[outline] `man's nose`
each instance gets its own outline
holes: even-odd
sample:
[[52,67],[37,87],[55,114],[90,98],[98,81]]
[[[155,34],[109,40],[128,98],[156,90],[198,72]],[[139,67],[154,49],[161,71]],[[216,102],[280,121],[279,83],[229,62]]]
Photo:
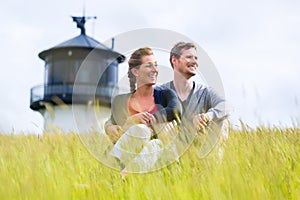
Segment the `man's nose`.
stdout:
[[190,60],[190,62],[197,65],[198,68],[198,61],[196,57],[191,57]]
[[158,72],[158,67],[156,65],[152,65],[152,67],[151,68],[153,72]]

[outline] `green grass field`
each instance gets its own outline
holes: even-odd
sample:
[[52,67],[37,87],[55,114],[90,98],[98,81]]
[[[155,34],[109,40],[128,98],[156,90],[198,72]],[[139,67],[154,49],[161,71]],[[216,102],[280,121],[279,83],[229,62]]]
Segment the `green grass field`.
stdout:
[[104,165],[96,160],[86,149],[77,134],[69,134],[63,135],[46,133],[42,136],[16,134],[18,135],[0,134],[0,199],[218,199],[300,199],[300,129],[287,129],[283,130],[277,129],[259,128],[255,130],[232,131],[223,148],[224,152],[222,162],[218,156],[217,151],[213,151],[206,159],[198,159],[197,154],[199,147],[196,140],[180,159],[180,163],[175,163],[154,172],[143,174],[129,174],[126,181],[122,180],[119,172]]

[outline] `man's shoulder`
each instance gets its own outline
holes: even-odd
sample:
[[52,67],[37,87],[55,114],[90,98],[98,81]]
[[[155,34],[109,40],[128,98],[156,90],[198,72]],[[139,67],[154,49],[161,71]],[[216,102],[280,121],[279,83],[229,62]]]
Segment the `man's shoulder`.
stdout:
[[171,81],[166,83],[165,83],[159,86],[164,87],[171,89],[171,86],[173,81]]
[[169,90],[170,90],[176,94],[177,93],[175,88],[174,85],[173,81],[169,81],[169,82],[162,84],[161,87],[166,88]]
[[215,88],[214,87],[199,83],[198,82],[195,86],[194,93],[198,95],[205,96],[209,96],[209,98],[213,98],[217,97],[220,98],[218,97],[224,98],[224,93],[223,95],[224,91],[222,94],[222,91],[218,90]]
[[198,82],[193,81],[195,86],[195,90],[207,90],[209,87],[205,84]]
[[156,94],[169,95],[175,95],[176,97],[176,92],[169,87],[165,84],[161,84],[163,85],[156,85],[154,88]]
[[167,83],[165,83],[161,85],[155,85],[154,90],[159,91],[171,90],[170,89],[170,87],[168,87]]

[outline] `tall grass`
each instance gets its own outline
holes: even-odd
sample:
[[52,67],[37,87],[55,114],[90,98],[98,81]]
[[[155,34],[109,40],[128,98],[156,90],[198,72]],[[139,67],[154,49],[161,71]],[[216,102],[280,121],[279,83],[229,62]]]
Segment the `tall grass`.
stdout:
[[180,159],[180,163],[175,163],[155,172],[143,174],[129,174],[125,182],[121,178],[120,173],[98,162],[86,149],[77,135],[72,133],[64,135],[46,133],[42,136],[28,135],[10,135],[0,134],[0,199],[300,199],[300,129],[270,129],[262,127],[254,130],[231,131],[228,139],[222,147],[223,153],[222,159],[218,154],[219,149],[215,149],[206,159],[198,159],[197,154],[199,147],[196,140]]

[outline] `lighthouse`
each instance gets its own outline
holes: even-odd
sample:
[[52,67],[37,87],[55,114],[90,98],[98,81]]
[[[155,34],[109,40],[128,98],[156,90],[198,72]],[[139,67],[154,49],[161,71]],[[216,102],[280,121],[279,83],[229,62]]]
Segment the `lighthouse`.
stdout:
[[118,65],[125,60],[125,56],[113,50],[113,45],[114,41],[112,39],[112,47],[108,47],[94,39],[86,35],[85,24],[90,17],[72,17],[73,21],[76,22],[77,26],[80,30],[80,35],[61,43],[38,54],[39,58],[45,61],[44,70],[44,83],[33,87],[30,92],[30,109],[40,112],[44,119],[44,129],[49,130],[53,129],[60,130],[64,132],[75,131],[87,131],[97,129],[101,124],[110,110],[110,104],[113,92],[116,90],[118,79]]

